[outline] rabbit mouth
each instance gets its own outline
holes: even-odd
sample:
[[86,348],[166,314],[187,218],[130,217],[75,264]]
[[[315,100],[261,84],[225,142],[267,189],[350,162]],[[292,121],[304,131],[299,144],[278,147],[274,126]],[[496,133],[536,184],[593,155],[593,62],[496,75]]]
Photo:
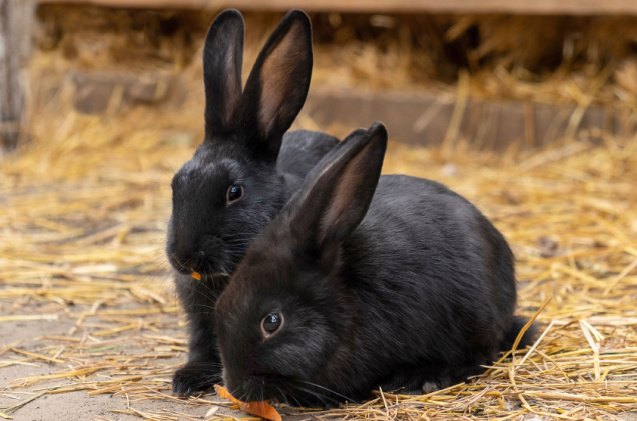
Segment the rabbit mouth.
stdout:
[[230,272],[227,268],[227,262],[225,262],[221,259],[213,261],[201,258],[197,259],[184,259],[182,260],[173,254],[169,256],[169,261],[172,267],[178,272],[185,275],[197,274],[204,278],[225,278],[229,276]]
[[323,407],[327,408],[339,405],[343,401],[357,402],[353,399],[319,384],[278,374],[260,374],[251,376],[236,390],[237,394],[242,396],[242,400],[250,401],[253,400],[268,400],[273,402],[286,404],[291,406],[310,407]]
[[202,278],[210,278],[229,277],[239,260],[244,254],[246,245],[248,240],[242,238],[240,239],[226,238],[222,236],[212,235],[205,235],[193,242],[177,241],[175,234],[169,240],[167,248],[167,255],[170,265],[178,272],[182,274],[187,275],[195,273],[200,274]]
[[244,380],[242,384],[234,390],[233,395],[242,397],[240,398],[245,401],[251,401],[272,400],[278,402],[282,401],[283,396],[278,393],[276,393],[282,389],[277,390],[276,384],[280,382],[283,378],[273,375],[253,375]]
[[226,278],[230,276],[230,271],[226,269],[227,265],[223,262],[215,264],[211,262],[205,262],[202,264],[190,267],[191,272],[196,272],[200,274],[204,278]]
[[229,277],[231,275],[226,272],[216,272],[214,273],[200,273],[202,279],[217,279],[221,278],[224,279]]
[[180,271],[180,273],[196,276],[197,275],[201,277],[201,279],[210,279],[227,278],[231,275],[225,269],[217,270],[213,270],[209,269],[205,270],[198,267],[188,267]]

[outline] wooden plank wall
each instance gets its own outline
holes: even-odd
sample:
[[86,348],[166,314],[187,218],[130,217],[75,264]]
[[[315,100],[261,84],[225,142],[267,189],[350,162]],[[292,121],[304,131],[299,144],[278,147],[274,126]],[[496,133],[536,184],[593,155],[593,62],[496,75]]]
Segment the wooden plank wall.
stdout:
[[22,107],[22,93],[19,87],[19,67],[16,57],[14,34],[12,26],[12,17],[14,13],[14,3],[7,0],[0,0],[0,149],[9,148],[16,144],[18,131],[17,127],[20,120]]
[[20,124],[24,108],[24,82],[21,72],[22,65],[29,51],[31,36],[30,31],[34,5],[32,0],[0,0],[0,156],[4,151],[13,149],[17,143],[20,136]]
[[346,127],[366,127],[376,120],[382,120],[387,125],[393,138],[403,142],[420,145],[452,145],[462,140],[469,140],[473,146],[480,149],[501,150],[513,146],[521,148],[539,148],[565,139],[584,138],[594,142],[600,141],[607,136],[633,137],[637,131],[637,114],[628,108],[618,109],[602,106],[592,106],[580,111],[576,105],[547,104],[530,101],[483,99],[471,97],[460,98],[455,94],[437,94],[398,92],[392,91],[380,92],[349,90],[314,89],[310,94],[303,112],[310,116],[313,122],[320,127],[328,127],[336,122]]
[[90,4],[117,7],[164,8],[191,8],[200,9],[204,8],[217,9],[235,7],[244,10],[284,10],[299,8],[311,11],[357,12],[380,13],[441,12],[464,13],[505,13],[528,14],[568,14],[572,15],[625,14],[637,15],[637,0],[39,0],[44,3]]

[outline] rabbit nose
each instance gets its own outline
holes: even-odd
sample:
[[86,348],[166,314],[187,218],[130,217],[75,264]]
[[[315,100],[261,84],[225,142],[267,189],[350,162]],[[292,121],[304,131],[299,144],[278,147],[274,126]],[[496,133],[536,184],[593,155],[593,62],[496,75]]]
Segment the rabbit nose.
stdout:
[[195,272],[201,272],[202,267],[204,266],[204,262],[206,258],[206,254],[203,250],[199,250],[194,254],[194,258],[191,264],[190,269]]

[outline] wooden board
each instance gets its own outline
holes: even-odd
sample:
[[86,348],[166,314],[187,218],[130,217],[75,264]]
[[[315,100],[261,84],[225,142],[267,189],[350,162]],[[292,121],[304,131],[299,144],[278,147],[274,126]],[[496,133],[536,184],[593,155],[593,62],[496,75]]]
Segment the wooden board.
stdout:
[[617,136],[633,136],[637,129],[637,114],[627,109],[616,109],[611,107],[591,106],[580,115],[574,105],[545,104],[529,101],[466,98],[458,104],[456,95],[399,92],[395,91],[327,90],[320,89],[311,91],[303,111],[320,127],[328,127],[333,124],[354,128],[367,127],[377,119],[385,123],[396,140],[417,145],[438,145],[442,143],[452,144],[462,139],[468,140],[477,148],[499,150],[514,146],[536,148],[568,138],[586,138],[595,142],[609,134]]
[[0,156],[6,151],[12,149],[16,146],[21,133],[21,123],[24,105],[24,82],[21,76],[21,70],[23,59],[28,53],[28,47],[30,43],[30,24],[33,13],[33,3],[29,0],[16,1],[12,0],[0,0]]
[[528,14],[561,14],[584,15],[611,14],[630,14],[637,15],[637,0],[266,0],[106,0],[39,0],[43,3],[58,3],[89,4],[116,7],[165,8],[204,8],[219,9],[229,7],[234,7],[244,10],[284,10],[299,8],[311,11],[359,12],[377,13],[382,12],[441,12],[464,13],[505,13]]

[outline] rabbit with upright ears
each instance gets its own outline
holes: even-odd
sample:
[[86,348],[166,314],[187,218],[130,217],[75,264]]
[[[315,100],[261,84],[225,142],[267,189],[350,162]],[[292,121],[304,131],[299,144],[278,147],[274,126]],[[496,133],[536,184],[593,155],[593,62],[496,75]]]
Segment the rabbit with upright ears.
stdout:
[[[471,203],[437,182],[408,176],[394,175],[380,177],[388,134],[382,124],[376,123],[368,130],[356,130],[312,171],[301,188],[267,227],[254,239],[217,303],[215,317],[226,388],[236,397],[245,401],[271,399],[304,406],[329,405],[345,400],[359,401],[369,396],[372,389],[415,391],[431,391],[481,372],[481,365],[492,362],[500,350],[509,349],[525,320],[514,316],[516,297],[513,256],[503,236]],[[527,335],[521,344],[527,344],[532,335]]]
[[[338,139],[323,133],[304,131],[286,133],[305,102],[310,84],[312,68],[312,47],[311,24],[307,15],[301,11],[292,11],[285,15],[260,52],[243,90],[241,76],[244,24],[241,14],[235,10],[226,10],[220,14],[212,24],[206,37],[203,56],[205,93],[205,138],[192,157],[175,175],[172,181],[173,207],[167,234],[167,256],[174,269],[178,295],[188,317],[190,334],[188,363],[176,372],[173,381],[173,390],[180,395],[208,388],[219,381],[221,369],[217,350],[212,309],[216,300],[252,238],[269,222],[301,183],[308,171],[333,147],[338,144]],[[202,280],[198,281],[190,277],[193,272],[201,274]]]

